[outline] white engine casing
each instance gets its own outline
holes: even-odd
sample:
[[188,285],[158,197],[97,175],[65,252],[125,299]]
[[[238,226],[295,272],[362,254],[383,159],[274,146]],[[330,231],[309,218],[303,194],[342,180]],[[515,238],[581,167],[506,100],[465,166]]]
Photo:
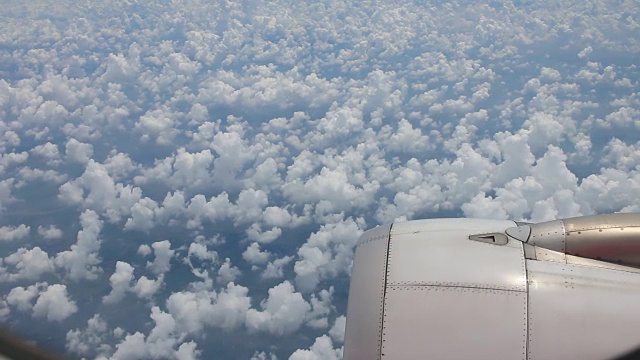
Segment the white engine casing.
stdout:
[[640,273],[637,269],[569,255],[535,246],[506,235],[497,240],[505,240],[503,245],[470,239],[470,235],[494,233],[504,234],[507,229],[517,227],[516,222],[476,219],[433,219],[412,221],[377,227],[364,233],[358,243],[354,260],[348,304],[344,356],[345,360],[372,359],[609,359],[640,347]]

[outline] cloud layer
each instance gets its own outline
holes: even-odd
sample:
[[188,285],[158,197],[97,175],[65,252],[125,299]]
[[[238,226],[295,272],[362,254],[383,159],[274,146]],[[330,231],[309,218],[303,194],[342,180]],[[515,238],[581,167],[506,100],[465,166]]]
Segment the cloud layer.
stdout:
[[[4,295],[0,302],[0,318],[49,347],[77,356],[108,359],[176,358],[341,359],[349,275],[355,242],[363,231],[378,224],[427,217],[460,216],[539,221],[562,217],[617,211],[640,212],[640,84],[636,64],[640,51],[640,7],[632,0],[613,5],[599,1],[527,3],[516,1],[419,3],[408,1],[319,3],[195,1],[186,0],[157,4],[130,2],[6,4],[0,12],[0,213],[0,282]],[[44,320],[66,329],[45,339],[29,325]]]

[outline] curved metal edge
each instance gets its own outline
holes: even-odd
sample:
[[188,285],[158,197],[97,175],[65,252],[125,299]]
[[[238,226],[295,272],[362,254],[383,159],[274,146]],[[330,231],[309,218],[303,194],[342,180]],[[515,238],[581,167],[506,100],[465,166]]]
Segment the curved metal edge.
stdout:
[[528,225],[521,225],[516,227],[512,227],[505,230],[505,233],[509,236],[515,239],[525,243],[528,241],[532,231],[531,226],[527,224]]
[[354,255],[347,308],[347,318],[345,332],[344,353],[344,359],[352,360],[379,359],[381,346],[382,324],[388,255],[388,247],[392,223],[369,230],[362,234],[358,242]]
[[531,229],[531,234],[527,242],[532,245],[559,252],[565,253],[566,249],[566,234],[565,225],[563,220],[556,220],[547,222],[530,225]]

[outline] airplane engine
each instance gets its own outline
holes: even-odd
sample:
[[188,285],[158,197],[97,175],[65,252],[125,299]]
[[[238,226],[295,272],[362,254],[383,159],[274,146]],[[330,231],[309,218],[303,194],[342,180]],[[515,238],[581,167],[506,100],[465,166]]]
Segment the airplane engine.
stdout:
[[429,219],[383,225],[365,232],[358,242],[354,258],[348,304],[344,354],[346,360],[365,359],[615,359],[640,347],[640,268],[640,214],[611,214],[580,217],[534,224],[478,219]]

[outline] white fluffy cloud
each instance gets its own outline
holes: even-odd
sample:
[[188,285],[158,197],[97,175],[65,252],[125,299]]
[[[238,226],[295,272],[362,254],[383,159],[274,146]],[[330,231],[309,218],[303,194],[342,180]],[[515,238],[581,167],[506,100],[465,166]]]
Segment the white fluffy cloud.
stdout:
[[223,285],[236,281],[236,279],[242,275],[242,272],[235,266],[234,266],[229,258],[226,258],[224,262],[220,267],[217,273],[216,282]]
[[134,269],[131,265],[125,262],[119,261],[116,264],[115,272],[111,275],[109,279],[111,286],[111,292],[107,295],[103,297],[103,303],[108,304],[112,304],[120,302],[124,297],[126,293],[130,288],[134,277],[133,273]]
[[0,210],[4,210],[7,205],[14,200],[12,193],[14,186],[15,178],[7,178],[9,179],[0,180]]
[[245,321],[246,315],[251,306],[251,299],[247,296],[248,292],[248,288],[232,283],[228,283],[226,287],[218,292],[206,290],[198,291],[186,291],[173,293],[167,300],[166,305],[169,312],[174,318],[178,327],[184,331],[196,334],[201,332],[203,328],[208,326],[220,328],[227,330],[233,330],[239,328]]
[[246,315],[246,326],[251,331],[267,331],[276,335],[283,335],[292,333],[299,329],[303,323],[307,314],[311,310],[311,306],[307,303],[299,292],[295,292],[293,285],[290,282],[286,281],[270,289],[268,298],[261,303],[262,312],[254,309],[249,309]]
[[153,262],[148,262],[147,267],[153,272],[158,275],[163,274],[167,272],[171,269],[171,260],[175,253],[175,250],[172,250],[170,241],[166,240],[162,240],[164,241],[154,242],[151,246],[155,255]]
[[271,254],[267,251],[261,251],[259,243],[253,243],[245,249],[242,255],[244,260],[248,262],[253,265],[258,265],[266,263],[268,261]]
[[[45,318],[50,321],[62,321],[78,311],[75,301],[70,300],[66,285],[60,284],[49,285],[46,283],[37,283],[26,288],[20,287],[13,288],[7,296],[7,302],[22,311],[27,311],[32,310],[32,315],[37,318]],[[32,303],[35,299],[35,304]]]
[[321,290],[318,295],[312,294],[310,301],[312,309],[306,316],[306,325],[312,328],[319,329],[326,329],[329,325],[329,321],[327,316],[333,311],[332,300],[335,288],[331,287],[327,290]]
[[324,335],[315,339],[314,343],[309,350],[304,350],[300,349],[295,351],[289,358],[289,360],[337,360],[342,359],[342,349],[334,349],[332,341],[329,336]]
[[284,267],[293,261],[294,257],[292,256],[284,256],[284,257],[276,259],[268,263],[265,269],[261,275],[262,279],[279,279],[284,277]]
[[33,301],[43,289],[47,287],[48,283],[36,283],[36,284],[29,286],[26,288],[19,286],[12,289],[6,297],[7,304],[17,307],[18,310],[23,311],[28,311],[32,309],[33,305],[32,303]]
[[73,204],[80,204],[85,208],[93,210],[102,214],[111,222],[119,221],[122,217],[127,216],[131,213],[132,206],[140,200],[142,196],[139,188],[115,182],[104,165],[96,162],[91,158],[86,165],[85,170],[81,176],[62,185],[59,189],[59,198],[68,203]]
[[145,276],[141,276],[135,284],[132,290],[138,298],[144,299],[148,299],[152,297],[162,286],[164,282],[164,274],[160,274],[158,278],[154,280],[150,279]]
[[67,161],[78,163],[85,164],[90,160],[93,154],[93,146],[90,144],[80,142],[72,137],[65,145],[65,154]]
[[183,341],[181,336],[178,332],[176,321],[171,315],[154,306],[152,307],[150,317],[154,323],[154,327],[147,336],[139,332],[132,334],[127,334],[124,340],[116,345],[116,350],[109,359],[143,359],[150,358],[157,359],[161,358],[192,359],[198,358],[200,352],[197,348],[196,343],[192,341],[188,342]]
[[178,135],[178,131],[174,127],[175,123],[174,116],[169,108],[163,107],[164,108],[151,110],[141,116],[136,124],[136,128],[142,133],[141,140],[146,141],[153,139],[159,144],[164,145],[170,145],[173,139]]
[[18,226],[4,226],[0,227],[0,241],[13,241],[22,239],[30,235],[30,226],[22,224]]
[[58,147],[57,145],[50,142],[36,146],[30,150],[30,153],[44,158],[47,160],[47,164],[51,166],[55,166],[61,163],[61,158]]
[[95,279],[102,270],[99,266],[101,260],[98,253],[101,245],[101,241],[99,237],[103,224],[98,215],[93,210],[85,210],[80,216],[80,224],[83,228],[78,232],[76,244],[71,245],[70,249],[57,254],[55,258],[55,265],[65,269],[69,277],[73,280],[88,279],[90,280]]
[[188,188],[192,190],[198,190],[206,187],[210,182],[211,176],[210,169],[213,163],[214,157],[209,149],[194,153],[187,152],[184,148],[179,148],[175,154],[162,160],[156,160],[154,168],[145,169],[142,174],[134,179],[137,184],[145,184],[151,182],[160,182],[168,184],[173,188]]
[[42,226],[38,226],[37,231],[38,234],[43,238],[47,240],[51,240],[60,239],[63,235],[63,234],[62,230],[58,228],[54,225],[50,225],[46,227]]
[[124,298],[127,293],[134,293],[138,298],[145,299],[149,299],[160,289],[164,282],[164,274],[159,274],[158,278],[155,280],[150,279],[143,275],[135,282],[134,269],[130,264],[122,261],[118,261],[114,272],[109,279],[111,286],[111,290],[109,294],[103,297],[103,303],[108,304],[114,304],[118,303]]
[[33,308],[33,315],[36,317],[45,317],[50,321],[60,321],[65,319],[76,312],[78,311],[75,301],[69,299],[66,286],[61,284],[56,284],[48,286],[43,292],[42,290]]
[[86,356],[97,351],[99,354],[107,351],[111,348],[104,343],[108,329],[108,325],[104,319],[100,315],[96,314],[87,321],[87,327],[84,329],[69,330],[66,334],[66,349],[71,352],[80,355]]
[[346,320],[346,316],[342,315],[342,316],[337,317],[334,323],[329,332],[329,334],[335,343],[339,344],[344,342],[345,332]]
[[307,241],[298,251],[298,259],[295,264],[294,269],[296,276],[295,282],[298,287],[306,292],[313,291],[318,284],[323,279],[330,279],[342,273],[346,274],[349,270],[351,263],[355,244],[362,231],[361,227],[362,225],[350,218],[337,223],[322,226],[320,230],[312,234]]
[[27,161],[29,155],[25,152],[20,153],[12,153],[4,154],[0,155],[0,174],[3,174],[6,170],[14,165],[18,165]]
[[[54,271],[54,261],[47,253],[37,246],[32,249],[20,248],[14,253],[4,258],[4,264],[9,266],[6,268],[2,268],[4,273],[0,274],[0,279],[7,281],[14,281],[27,279],[30,280],[38,280],[43,274]],[[15,272],[10,272],[9,268],[14,268]]]

